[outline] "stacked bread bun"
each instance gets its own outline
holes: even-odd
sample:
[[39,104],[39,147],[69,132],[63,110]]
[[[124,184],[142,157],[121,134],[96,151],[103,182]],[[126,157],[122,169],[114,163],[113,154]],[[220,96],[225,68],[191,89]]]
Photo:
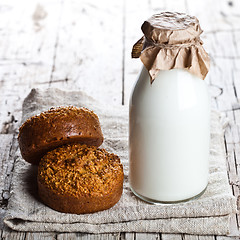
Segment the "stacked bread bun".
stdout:
[[20,127],[18,139],[21,153],[23,158],[30,163],[35,164],[39,164],[38,171],[38,192],[41,199],[45,204],[54,209],[61,212],[80,214],[96,212],[110,208],[118,202],[122,194],[123,186],[123,168],[118,156],[109,153],[104,149],[97,148],[103,143],[103,136],[98,117],[94,112],[85,108],[69,107],[60,107],[58,108],[53,108],[29,119]]

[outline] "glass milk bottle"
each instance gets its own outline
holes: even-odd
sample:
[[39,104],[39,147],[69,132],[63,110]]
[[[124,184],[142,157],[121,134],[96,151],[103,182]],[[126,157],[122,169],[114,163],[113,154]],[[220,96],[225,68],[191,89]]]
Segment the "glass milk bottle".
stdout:
[[144,36],[133,46],[132,57],[140,57],[143,66],[131,96],[129,110],[129,172],[130,186],[134,194],[147,202],[156,203],[172,203],[184,201],[200,196],[206,189],[208,182],[208,166],[210,131],[210,109],[207,85],[204,79],[208,72],[209,66],[209,58],[203,47],[199,36],[202,32],[197,19],[185,14],[165,12],[151,16],[142,26]]

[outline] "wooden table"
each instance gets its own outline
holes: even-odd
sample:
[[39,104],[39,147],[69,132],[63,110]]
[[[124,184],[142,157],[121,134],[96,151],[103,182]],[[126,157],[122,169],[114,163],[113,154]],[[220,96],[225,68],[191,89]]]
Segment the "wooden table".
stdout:
[[[0,236],[4,239],[124,239],[194,239],[210,240],[239,239],[216,236],[200,236],[156,233],[152,234],[136,233],[124,233],[95,235],[75,233],[70,234],[14,232],[3,226],[2,219],[7,208],[15,159],[14,154],[18,147],[16,139],[21,119],[21,107],[23,99],[29,92],[31,88],[41,88],[56,87],[64,89],[80,89],[100,101],[117,105],[127,105],[131,91],[141,65],[140,60],[134,60],[130,58],[131,47],[142,35],[140,27],[144,20],[154,13],[167,10],[172,11],[186,12],[198,17],[205,32],[202,36],[205,46],[211,57],[212,62],[208,80],[212,99],[212,107],[224,112],[230,120],[225,136],[225,144],[227,155],[227,162],[229,181],[234,195],[239,197],[240,163],[240,34],[240,1],[232,0],[193,1],[189,0],[120,0],[116,1],[104,0],[99,1],[89,0],[43,0],[39,1],[31,0],[0,0],[0,227]],[[235,229],[239,228],[240,216],[233,219],[232,226]]]

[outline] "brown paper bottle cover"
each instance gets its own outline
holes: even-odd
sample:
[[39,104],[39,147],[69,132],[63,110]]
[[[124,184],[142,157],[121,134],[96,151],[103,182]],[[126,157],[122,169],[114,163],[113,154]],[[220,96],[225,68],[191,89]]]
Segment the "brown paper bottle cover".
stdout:
[[153,15],[151,18],[144,22],[141,28],[144,36],[134,44],[132,51],[132,58],[140,58],[143,63],[148,70],[150,75],[151,83],[155,80],[157,73],[162,70],[179,69],[185,69],[202,79],[206,78],[210,65],[210,59],[203,47],[200,35],[202,32],[197,18],[183,13],[169,12],[165,12]]

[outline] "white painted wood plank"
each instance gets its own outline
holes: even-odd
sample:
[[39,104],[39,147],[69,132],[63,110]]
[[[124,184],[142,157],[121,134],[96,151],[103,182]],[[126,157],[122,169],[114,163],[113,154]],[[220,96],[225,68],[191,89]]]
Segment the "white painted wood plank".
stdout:
[[132,47],[143,35],[141,30],[141,26],[145,20],[151,16],[153,12],[150,5],[148,1],[125,1],[125,31],[124,36],[125,34],[124,47],[124,104],[127,105],[129,104],[129,99],[135,83],[142,66],[140,59],[132,59],[131,56]]
[[154,233],[136,233],[135,236],[135,240],[147,240],[145,239],[150,240],[160,240],[161,238],[160,239],[160,234]]
[[[237,31],[232,31],[233,36],[233,40],[235,44],[235,47],[236,55],[239,59],[240,55],[240,29]],[[237,69],[240,69],[240,66],[238,65],[235,66],[239,68]]]
[[[50,86],[55,86],[70,89],[81,89],[95,98],[106,103],[122,105],[122,69],[123,47],[123,10],[122,1],[111,1],[104,0],[100,3],[93,0],[80,3],[78,1],[68,0],[70,1],[64,1],[62,15],[60,21],[59,31],[56,43],[55,62],[54,60],[53,72],[50,81]],[[66,81],[57,81],[62,79]]]
[[110,233],[108,234],[77,234],[77,239],[86,240],[116,240],[120,239],[120,233],[116,233],[112,234]]
[[235,236],[237,237],[232,237],[220,236],[216,236],[216,240],[239,240],[239,237]]
[[[187,1],[188,9],[189,14],[190,14],[194,15],[198,17],[201,23],[202,28],[206,31],[210,31],[229,30],[239,29],[239,20],[240,22],[239,15],[240,3],[238,0],[226,1],[222,0],[202,1],[197,1],[185,0]],[[229,4],[230,1],[233,4]]]
[[211,44],[215,44],[215,51],[213,57],[216,58],[216,57],[221,58],[228,58],[232,59],[238,56],[238,52],[236,50],[236,45],[234,37],[233,32],[229,31],[220,31],[212,35],[216,36],[215,37],[215,41]]
[[57,234],[57,240],[74,240],[78,239],[77,236],[77,234],[75,233],[61,233]]
[[[238,103],[239,103],[240,99],[240,70],[236,69],[234,69],[233,74],[233,79],[234,83],[233,83],[235,87],[235,90]],[[234,64],[237,66],[238,66],[236,63]],[[239,67],[240,69],[240,66]]]
[[[220,110],[225,111],[230,110],[239,106],[238,100],[236,97],[236,88],[234,84],[234,74],[236,70],[236,64],[234,63],[235,55],[233,55],[236,51],[236,44],[234,40],[232,32],[228,31],[223,32],[211,33],[206,33],[204,41],[207,50],[210,54],[211,58],[211,62],[210,71],[208,75],[209,81],[212,85],[221,89],[225,89],[221,94],[221,90],[219,91],[220,93],[216,100],[217,105],[215,106]],[[229,44],[223,44],[227,42]]]
[[[29,92],[32,87],[42,86],[45,82],[49,83],[52,69],[55,42],[57,30],[57,26],[60,14],[60,7],[58,3],[60,1],[50,1],[42,0],[40,6],[37,1],[30,1],[22,0],[21,5],[19,1],[9,1],[4,6],[7,10],[7,16],[11,16],[8,23],[4,29],[8,29],[7,33],[4,31],[0,33],[1,48],[0,49],[0,83],[1,96],[0,106],[1,110],[0,115],[0,131],[3,133],[12,133],[18,128],[21,116],[21,106],[23,99]],[[34,15],[42,14],[42,18],[37,20]],[[38,27],[36,30],[36,23]]]
[[124,237],[121,239],[126,240],[135,240],[135,233],[124,233]]
[[[57,0],[51,2],[44,0],[41,1],[41,5],[38,4],[38,1],[33,0],[33,1],[24,0],[22,1],[9,1],[6,6],[10,9],[9,16],[12,16],[7,26],[8,32],[6,37],[2,32],[1,44],[6,47],[1,47],[1,65],[6,66],[6,73],[4,70],[0,73],[8,79],[15,80],[15,85],[20,80],[15,78],[18,77],[21,72],[24,76],[23,69],[35,67],[40,67],[50,65],[51,68],[53,55],[60,10],[60,7]],[[34,71],[24,83],[27,86],[36,80]],[[42,14],[42,18],[38,18],[38,21],[33,15]],[[36,29],[36,24],[39,27]],[[15,64],[14,67],[10,65]],[[38,77],[44,77],[39,75]],[[44,74],[44,70],[42,74]],[[47,74],[48,78],[49,74]]]
[[186,5],[186,1],[184,0],[174,0],[168,1],[150,0],[151,8],[154,12],[154,13],[158,13],[164,11],[168,11],[183,12],[187,12]]
[[235,89],[232,82],[232,75],[233,69],[232,60],[228,59],[215,58],[214,63],[215,64],[212,68],[209,73],[209,76],[211,83],[223,88],[223,92],[222,93],[217,99],[217,106],[219,110],[224,111],[230,111],[234,105],[235,106],[236,106],[238,102],[235,95]]
[[3,230],[2,235],[2,239],[7,240],[25,240],[25,237],[26,233],[24,232],[17,232],[9,230]]
[[5,182],[6,176],[10,174],[11,170],[9,169],[9,165],[12,165],[11,161],[13,160],[11,159],[9,159],[10,152],[13,139],[13,135],[11,134],[0,134],[0,203],[3,204],[4,199],[2,199],[5,195],[9,195],[5,192],[3,192],[8,190],[6,189],[5,188]]
[[185,234],[183,237],[184,240],[198,240],[198,236],[196,235],[189,235]]
[[0,134],[0,229],[4,229],[3,219],[5,215],[6,209],[10,195],[10,188],[11,184],[13,167],[14,161],[14,154],[17,148],[16,139],[14,140],[12,134]]
[[178,234],[162,234],[162,235],[161,239],[164,240],[182,240],[183,239],[182,236],[184,235]]
[[[57,235],[56,233],[52,233],[46,232],[43,233],[41,232],[37,233],[26,233],[26,235],[25,240],[55,240]],[[57,238],[58,240],[58,237]]]
[[199,236],[199,240],[215,240],[215,237],[213,236]]

